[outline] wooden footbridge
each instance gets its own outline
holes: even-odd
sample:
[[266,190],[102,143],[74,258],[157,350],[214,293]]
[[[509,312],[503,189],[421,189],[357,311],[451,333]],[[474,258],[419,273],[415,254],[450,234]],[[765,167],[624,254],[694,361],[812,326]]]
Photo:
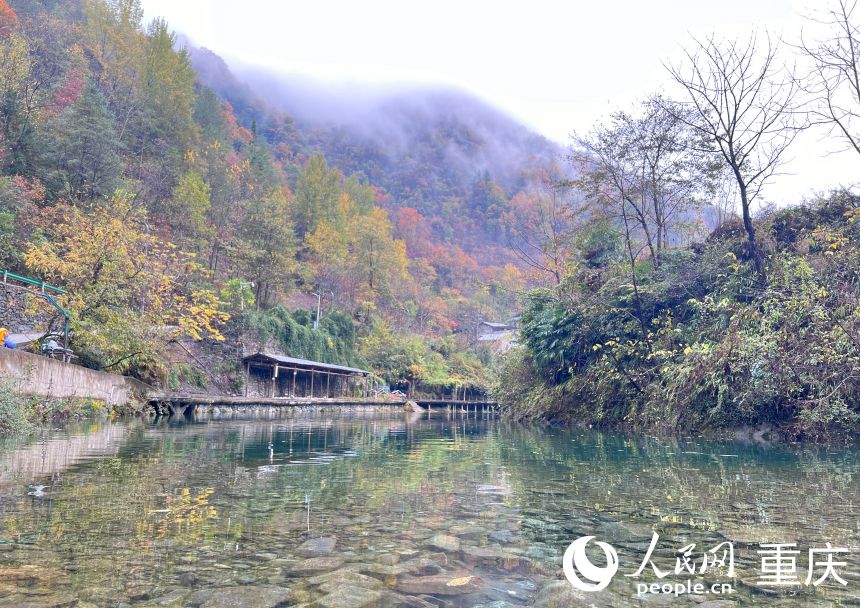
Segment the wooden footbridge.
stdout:
[[[245,374],[243,396],[227,396],[194,394],[152,393],[148,401],[158,414],[190,413],[200,408],[270,408],[309,406],[336,407],[361,406],[407,406],[407,398],[380,397],[381,381],[368,370],[290,357],[273,353],[258,352],[242,359]],[[442,408],[468,412],[493,411],[498,405],[478,394],[466,392],[467,399],[444,399],[412,397],[411,401],[423,409]]]
[[[393,398],[358,397],[352,398],[330,398],[308,397],[304,398],[284,397],[245,397],[206,395],[154,394],[149,397],[149,404],[157,414],[168,415],[190,414],[200,409],[211,409],[215,408],[234,409],[309,407],[396,407],[405,408],[410,401],[406,399]],[[452,400],[415,398],[411,400],[421,408],[427,410],[449,409],[454,411],[470,413],[493,411],[498,409],[497,403],[489,400]]]

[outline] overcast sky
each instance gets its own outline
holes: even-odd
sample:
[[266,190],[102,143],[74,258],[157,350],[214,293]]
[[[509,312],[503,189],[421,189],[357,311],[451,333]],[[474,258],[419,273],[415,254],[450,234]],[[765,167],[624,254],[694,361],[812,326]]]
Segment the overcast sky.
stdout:
[[[674,94],[661,61],[675,62],[690,36],[711,33],[729,37],[747,34],[754,26],[765,27],[774,34],[796,39],[805,15],[828,0],[557,0],[504,1],[462,0],[407,1],[403,0],[315,0],[309,1],[243,0],[143,0],[147,20],[162,15],[173,29],[228,59],[336,82],[406,83],[410,82],[450,84],[470,90],[551,139],[567,145],[571,132],[587,132],[594,121],[618,109],[625,109],[646,94],[660,90]],[[830,154],[838,146],[809,131],[796,140],[787,170],[792,174],[778,177],[764,195],[767,199],[794,202],[816,190],[860,181],[860,159],[856,153]]]

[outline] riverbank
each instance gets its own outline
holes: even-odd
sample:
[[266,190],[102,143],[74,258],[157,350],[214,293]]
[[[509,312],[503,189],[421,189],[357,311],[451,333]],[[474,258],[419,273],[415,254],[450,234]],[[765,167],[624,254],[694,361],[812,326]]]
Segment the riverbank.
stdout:
[[860,430],[860,300],[860,198],[838,192],[826,199],[761,215],[755,223],[764,263],[761,273],[755,268],[741,224],[728,222],[703,243],[663,251],[654,259],[625,260],[605,242],[600,256],[575,260],[559,286],[530,291],[522,317],[518,349],[509,352],[502,364],[492,393],[510,418],[521,420],[542,420],[628,430],[697,432],[769,425],[782,436],[813,440],[854,435]]
[[138,401],[129,401],[123,404],[110,404],[98,399],[78,397],[61,397],[38,396],[24,394],[19,391],[18,383],[12,380],[0,381],[0,436],[26,436],[48,426],[64,425],[82,421],[112,418],[123,416],[143,415],[146,411],[145,405]]

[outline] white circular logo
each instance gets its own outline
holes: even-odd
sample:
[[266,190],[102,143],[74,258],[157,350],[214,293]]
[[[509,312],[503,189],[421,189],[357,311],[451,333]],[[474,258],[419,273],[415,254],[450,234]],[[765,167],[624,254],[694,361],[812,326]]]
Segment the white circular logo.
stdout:
[[[589,592],[601,590],[608,586],[619,568],[617,551],[608,543],[596,541],[597,545],[604,551],[608,565],[604,567],[598,567],[592,564],[586,554],[586,546],[595,536],[584,536],[571,543],[564,553],[562,563],[565,576],[574,587],[580,590]],[[580,575],[584,578],[592,582],[585,582],[581,579]]]

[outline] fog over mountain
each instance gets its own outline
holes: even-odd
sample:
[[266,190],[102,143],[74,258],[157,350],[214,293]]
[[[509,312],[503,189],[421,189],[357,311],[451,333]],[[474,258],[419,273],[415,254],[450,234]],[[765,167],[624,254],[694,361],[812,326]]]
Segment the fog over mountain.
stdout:
[[240,119],[251,119],[261,124],[272,111],[284,113],[293,121],[299,141],[294,142],[304,153],[323,152],[330,163],[340,167],[346,174],[359,173],[392,197],[394,205],[415,207],[431,215],[436,204],[446,198],[467,196],[476,180],[489,178],[511,195],[524,185],[524,175],[559,161],[562,155],[561,147],[521,125],[515,120],[474,95],[454,88],[404,84],[388,86],[357,83],[328,83],[297,75],[279,74],[251,66],[230,66],[220,57],[208,49],[190,47],[193,64],[202,82],[230,101]]

